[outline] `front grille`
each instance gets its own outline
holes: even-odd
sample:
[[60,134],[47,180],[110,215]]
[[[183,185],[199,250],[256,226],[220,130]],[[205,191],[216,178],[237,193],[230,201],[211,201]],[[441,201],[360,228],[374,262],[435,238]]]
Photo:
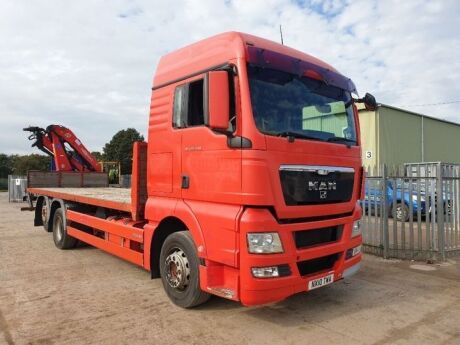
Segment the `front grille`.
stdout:
[[339,225],[340,226],[334,226],[317,229],[309,230],[298,231],[294,232],[294,236],[296,248],[304,248],[326,243],[333,242],[340,240],[343,230],[343,226]]
[[309,222],[314,222],[328,220],[332,219],[343,218],[352,216],[353,212],[347,212],[349,213],[336,214],[320,216],[316,216],[297,218],[281,219],[277,219],[278,224],[291,224]]
[[326,271],[332,269],[335,263],[339,257],[339,253],[327,256],[299,262],[297,264],[300,275],[303,276],[319,273],[322,271]]
[[345,167],[329,167],[313,166],[281,165],[279,172],[281,185],[286,206],[307,205],[346,202],[351,200],[352,196],[354,181],[354,169]]

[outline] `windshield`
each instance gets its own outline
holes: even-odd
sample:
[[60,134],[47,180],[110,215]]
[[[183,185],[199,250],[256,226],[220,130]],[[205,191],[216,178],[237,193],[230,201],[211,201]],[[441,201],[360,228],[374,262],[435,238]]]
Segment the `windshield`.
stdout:
[[257,128],[265,134],[277,136],[289,136],[298,138],[336,142],[343,142],[347,144],[356,144],[356,133],[350,92],[328,84],[323,81],[268,68],[264,68],[249,64],[248,72],[253,113]]

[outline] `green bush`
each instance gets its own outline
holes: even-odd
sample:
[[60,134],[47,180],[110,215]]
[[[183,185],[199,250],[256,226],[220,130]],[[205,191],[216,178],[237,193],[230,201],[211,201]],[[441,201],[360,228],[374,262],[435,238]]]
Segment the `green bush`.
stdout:
[[4,191],[8,190],[8,178],[0,178],[0,191]]

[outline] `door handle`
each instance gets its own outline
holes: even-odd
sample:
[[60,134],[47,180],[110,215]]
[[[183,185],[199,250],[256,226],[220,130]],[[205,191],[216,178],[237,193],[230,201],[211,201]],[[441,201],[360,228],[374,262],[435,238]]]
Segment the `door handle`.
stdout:
[[190,184],[190,179],[188,175],[182,175],[182,179],[181,184],[182,189],[188,189]]

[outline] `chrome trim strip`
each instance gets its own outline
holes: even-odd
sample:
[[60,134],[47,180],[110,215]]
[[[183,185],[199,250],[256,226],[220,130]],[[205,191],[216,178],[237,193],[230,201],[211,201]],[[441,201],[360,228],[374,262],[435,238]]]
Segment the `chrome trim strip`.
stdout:
[[325,166],[302,165],[286,165],[286,164],[280,166],[279,170],[290,171],[301,171],[318,172],[318,170],[325,170],[329,173],[330,172],[335,172],[354,173],[356,169],[349,167]]

